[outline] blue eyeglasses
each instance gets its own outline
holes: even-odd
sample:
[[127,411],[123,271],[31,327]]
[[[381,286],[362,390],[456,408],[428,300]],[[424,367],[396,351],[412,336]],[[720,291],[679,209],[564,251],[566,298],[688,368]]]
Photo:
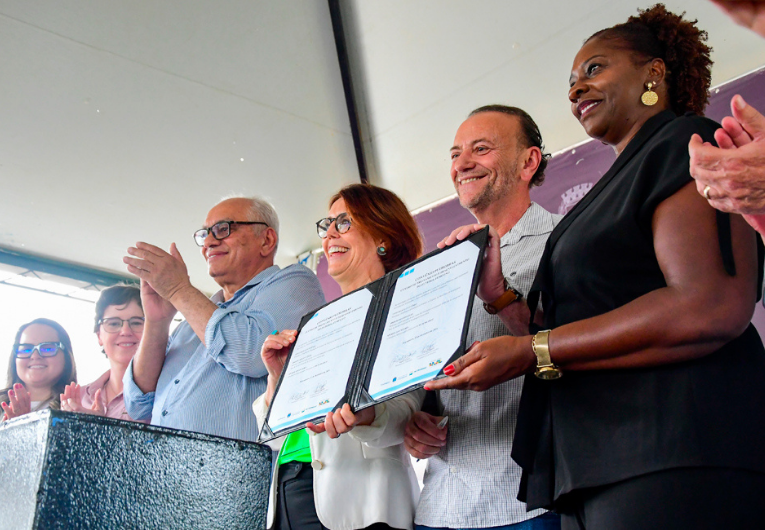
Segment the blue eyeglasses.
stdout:
[[36,349],[41,357],[54,357],[61,350],[65,350],[64,344],[60,342],[43,342],[36,345],[24,343],[16,344],[14,347],[14,353],[17,358],[23,359],[30,358]]

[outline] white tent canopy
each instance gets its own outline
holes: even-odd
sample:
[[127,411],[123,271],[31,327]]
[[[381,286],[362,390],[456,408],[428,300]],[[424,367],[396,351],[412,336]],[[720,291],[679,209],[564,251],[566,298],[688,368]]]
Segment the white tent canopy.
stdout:
[[[0,246],[125,275],[122,259],[126,248],[141,239],[166,248],[176,240],[197,286],[209,292],[215,289],[191,236],[218,198],[231,193],[260,194],[272,200],[282,221],[279,261],[288,264],[300,253],[318,246],[313,223],[326,213],[326,200],[341,187],[360,179],[329,4],[322,0],[256,1],[238,0],[96,1],[0,0],[0,64],[4,82],[0,97]],[[413,210],[454,193],[448,175],[448,151],[456,128],[472,108],[493,102],[522,106],[538,121],[549,151],[560,150],[586,138],[570,112],[565,93],[572,57],[585,38],[597,30],[625,20],[640,6],[632,0],[597,0],[584,4],[547,0],[528,2],[492,0],[349,0],[340,2],[352,84],[367,174],[372,182],[395,190]],[[713,84],[720,84],[765,64],[765,41],[735,25],[708,0],[667,1],[670,10],[684,11],[708,32],[715,62]]]

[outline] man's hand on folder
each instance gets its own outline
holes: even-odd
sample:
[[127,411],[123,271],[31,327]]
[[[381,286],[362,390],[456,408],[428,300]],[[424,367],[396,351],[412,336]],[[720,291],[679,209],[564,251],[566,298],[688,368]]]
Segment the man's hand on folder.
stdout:
[[465,354],[443,370],[448,377],[442,379],[431,381],[425,384],[425,390],[462,389],[482,391],[519,376],[533,371],[536,367],[536,358],[531,345],[531,336],[520,337],[502,336],[473,344]]
[[363,426],[369,425],[375,421],[375,407],[369,407],[355,413],[352,412],[350,406],[346,403],[340,409],[328,413],[323,424],[317,425],[311,422],[306,423],[306,427],[316,433],[326,432],[329,437],[334,439],[338,437],[342,434],[351,431],[356,425]]
[[[505,292],[505,279],[502,267],[500,250],[501,244],[501,239],[497,231],[490,225],[488,242],[485,252],[481,276],[476,294],[484,302],[490,304],[498,300]],[[497,315],[512,334],[518,336],[527,335],[529,331],[530,311],[525,300],[519,297],[518,302],[512,303],[503,308]],[[483,223],[463,226],[454,230],[450,235],[437,244],[439,248],[444,248],[464,239],[486,227]],[[541,310],[534,319],[541,321]]]
[[[481,277],[477,292],[478,297],[485,302],[492,303],[505,293],[505,286],[500,253],[501,239],[494,227],[489,227],[489,237],[485,253]],[[437,244],[438,248],[443,248],[454,244],[481,230],[488,225],[482,224],[472,224],[457,228],[452,233]]]

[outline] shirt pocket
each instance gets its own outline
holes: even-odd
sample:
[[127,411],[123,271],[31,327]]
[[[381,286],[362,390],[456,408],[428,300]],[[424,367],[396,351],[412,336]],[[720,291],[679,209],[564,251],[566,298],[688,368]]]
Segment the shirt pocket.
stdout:
[[371,447],[363,443],[361,445],[363,455],[365,459],[382,459],[394,461],[403,466],[402,454],[403,448],[399,445],[392,446],[381,448]]

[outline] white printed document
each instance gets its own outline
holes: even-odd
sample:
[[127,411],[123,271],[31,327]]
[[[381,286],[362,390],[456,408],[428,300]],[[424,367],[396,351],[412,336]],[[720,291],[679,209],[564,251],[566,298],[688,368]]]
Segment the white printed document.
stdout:
[[472,297],[472,277],[480,250],[476,245],[468,244],[449,248],[428,260],[417,264],[404,272],[397,281],[378,352],[373,367],[368,392],[376,400],[415,383],[426,382],[436,377],[453,353],[460,347],[463,323],[468,304]]
[[347,402],[355,412],[421,387],[428,381],[443,376],[443,368],[464,354],[470,315],[480,275],[483,255],[488,239],[488,227],[449,247],[434,251],[304,316],[258,438],[261,443],[303,428],[307,422],[320,423],[329,411],[335,410]]
[[346,386],[369,307],[373,297],[369,291],[363,289],[354,292],[317,311],[300,331],[300,337],[291,353],[277,392],[272,401],[269,419],[273,430],[279,430],[308,421],[331,411],[346,393]]

